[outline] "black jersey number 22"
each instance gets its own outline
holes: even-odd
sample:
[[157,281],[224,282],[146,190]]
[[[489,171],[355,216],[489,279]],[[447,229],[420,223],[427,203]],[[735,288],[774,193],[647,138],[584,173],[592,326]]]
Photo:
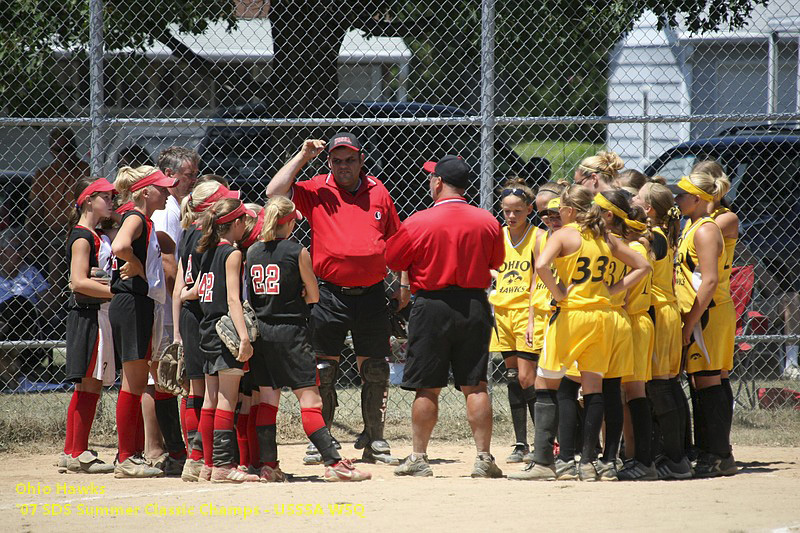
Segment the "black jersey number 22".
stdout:
[[[607,256],[598,256],[594,262],[588,257],[578,257],[576,266],[579,276],[572,278],[571,283],[576,284],[584,283],[591,278],[591,282],[602,282],[605,276],[607,266],[610,260]],[[593,276],[592,274],[593,269],[597,273]]]
[[258,295],[275,295],[280,294],[280,266],[276,264],[261,265],[263,264],[256,264],[251,266],[250,273],[252,279],[253,289],[254,293]]

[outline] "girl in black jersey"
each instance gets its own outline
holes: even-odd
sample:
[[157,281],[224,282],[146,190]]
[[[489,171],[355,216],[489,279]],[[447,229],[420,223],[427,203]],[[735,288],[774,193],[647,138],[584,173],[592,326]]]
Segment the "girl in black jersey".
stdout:
[[[242,239],[245,231],[245,215],[255,216],[239,199],[223,198],[207,209],[200,219],[202,233],[195,250],[203,254],[198,277],[192,289],[183,288],[181,299],[185,301],[198,298],[203,316],[199,323],[200,351],[204,357],[205,390],[203,410],[214,410],[213,430],[209,431],[208,424],[212,421],[202,415],[200,422],[200,429],[204,450],[212,450],[213,465],[210,480],[219,483],[240,483],[246,481],[258,481],[258,476],[247,474],[238,469],[235,461],[236,441],[234,430],[234,413],[238,398],[240,380],[245,371],[245,366],[253,351],[245,324],[241,300],[242,254],[233,244]],[[216,332],[216,325],[220,318],[229,313],[240,337],[240,345],[235,355],[227,349]]]
[[143,422],[141,418],[141,396],[147,384],[152,341],[155,301],[149,296],[148,265],[161,266],[158,250],[151,238],[152,230],[151,216],[154,211],[165,208],[169,187],[175,186],[176,180],[168,177],[155,167],[143,166],[138,168],[124,167],[119,170],[115,183],[117,190],[124,194],[129,194],[134,207],[123,214],[119,230],[112,244],[113,251],[111,290],[113,297],[108,311],[113,333],[115,356],[122,361],[122,387],[119,394],[116,413],[119,448],[118,464],[115,469],[115,477],[163,477],[163,471],[148,465],[139,454],[143,452]]
[[[200,178],[191,193],[184,198],[181,208],[181,224],[184,230],[178,246],[178,264],[173,295],[173,333],[175,341],[183,344],[186,370],[190,385],[182,422],[190,455],[186,462],[181,476],[184,481],[198,481],[200,474],[206,481],[210,479],[212,463],[211,449],[205,451],[202,446],[202,439],[198,430],[205,387],[205,377],[203,369],[204,358],[199,347],[200,337],[199,324],[203,314],[198,300],[181,302],[180,295],[184,288],[192,289],[199,276],[199,269],[202,256],[195,248],[202,234],[198,220],[207,209],[221,198],[239,198],[239,191],[231,191],[213,175],[205,175]],[[212,421],[208,426],[213,430],[213,420],[214,412],[211,410],[204,415]],[[208,456],[205,462],[204,452]],[[204,463],[208,467],[202,470]],[[213,433],[208,439],[213,439]]]
[[102,462],[95,452],[88,449],[88,439],[102,386],[102,362],[98,354],[101,334],[98,318],[100,304],[112,297],[107,277],[98,276],[99,266],[98,256],[102,240],[95,230],[100,220],[110,215],[113,186],[106,179],[82,178],[77,183],[75,189],[76,202],[73,223],[77,222],[70,232],[66,246],[66,255],[70,270],[69,282],[72,293],[68,303],[69,309],[66,325],[67,350],[66,359],[67,380],[76,383],[67,413],[64,453],[59,465],[62,469],[86,473],[111,473],[115,466]]
[[295,227],[297,215],[294,204],[288,198],[277,196],[270,199],[264,210],[263,228],[259,240],[248,249],[246,275],[249,298],[258,318],[259,336],[254,345],[254,354],[251,365],[254,380],[259,387],[260,397],[256,423],[262,466],[259,473],[261,481],[283,481],[285,477],[278,467],[276,436],[276,420],[281,387],[291,387],[300,403],[302,424],[308,437],[322,456],[326,467],[323,478],[327,481],[360,481],[372,478],[370,474],[356,469],[350,461],[341,458],[322,417],[322,401],[319,391],[315,358],[309,342],[307,322],[309,315],[309,304],[317,303],[319,296],[317,281],[313,271],[309,251],[298,243],[288,239]]

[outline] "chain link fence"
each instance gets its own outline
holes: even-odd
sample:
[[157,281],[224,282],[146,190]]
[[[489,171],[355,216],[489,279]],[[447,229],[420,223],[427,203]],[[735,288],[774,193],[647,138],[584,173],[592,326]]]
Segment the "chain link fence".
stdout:
[[[450,153],[461,154],[480,177],[466,194],[472,201],[499,214],[496,190],[507,177],[523,176],[533,187],[549,179],[570,179],[580,159],[603,148],[617,151],[631,168],[675,182],[698,161],[714,157],[724,165],[734,184],[727,198],[741,219],[734,295],[741,318],[733,379],[737,397],[737,421],[743,432],[756,431],[755,443],[789,442],[796,437],[800,390],[797,350],[800,330],[800,264],[800,9],[790,0],[742,3],[593,1],[548,3],[444,0],[439,2],[358,0],[340,5],[311,0],[178,0],[66,0],[58,4],[15,1],[0,6],[0,253],[3,259],[0,286],[0,388],[7,399],[2,425],[12,427],[20,413],[41,413],[45,406],[60,405],[51,423],[58,424],[67,401],[63,382],[66,214],[72,206],[72,183],[86,172],[112,179],[121,163],[152,164],[162,149],[177,144],[199,151],[201,173],[223,174],[250,201],[262,203],[268,178],[310,138],[326,138],[343,128],[357,133],[365,149],[367,170],[387,184],[402,218],[430,204],[422,162]],[[360,425],[359,381],[352,352],[345,352],[338,417]],[[411,395],[392,387],[387,418],[398,434],[407,435]],[[502,361],[496,357],[490,371],[496,417],[507,421],[508,406],[502,375]],[[442,394],[443,416],[463,417],[462,395],[451,388]],[[321,157],[304,169],[300,180],[327,170]],[[296,235],[308,243],[308,227],[302,223]]]

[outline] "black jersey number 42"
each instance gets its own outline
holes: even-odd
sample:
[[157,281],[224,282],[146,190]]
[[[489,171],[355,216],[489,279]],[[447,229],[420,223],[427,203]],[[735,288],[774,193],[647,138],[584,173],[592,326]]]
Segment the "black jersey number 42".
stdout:
[[253,292],[258,295],[275,295],[280,294],[280,266],[276,264],[261,265],[263,264],[255,264],[250,267],[250,272],[253,288]]

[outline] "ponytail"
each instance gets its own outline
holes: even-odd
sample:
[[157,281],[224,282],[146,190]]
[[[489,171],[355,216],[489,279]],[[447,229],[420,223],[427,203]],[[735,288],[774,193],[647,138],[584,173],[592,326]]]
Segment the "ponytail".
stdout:
[[241,205],[241,200],[229,198],[225,198],[218,201],[206,210],[200,217],[200,223],[202,227],[202,235],[199,240],[196,248],[197,252],[203,253],[216,247],[219,243],[222,237],[230,228],[234,221],[218,224],[217,220],[221,217],[233,211]]
[[290,200],[283,196],[275,196],[269,199],[264,209],[264,220],[260,240],[267,242],[274,240],[279,226],[279,220],[289,215],[295,211],[295,204]]
[[583,231],[590,231],[596,238],[605,237],[607,232],[606,225],[602,215],[602,209],[597,205],[593,204],[593,196],[590,190],[582,185],[574,184],[567,184],[561,194],[560,200],[562,206],[574,208],[577,212],[576,221]]

